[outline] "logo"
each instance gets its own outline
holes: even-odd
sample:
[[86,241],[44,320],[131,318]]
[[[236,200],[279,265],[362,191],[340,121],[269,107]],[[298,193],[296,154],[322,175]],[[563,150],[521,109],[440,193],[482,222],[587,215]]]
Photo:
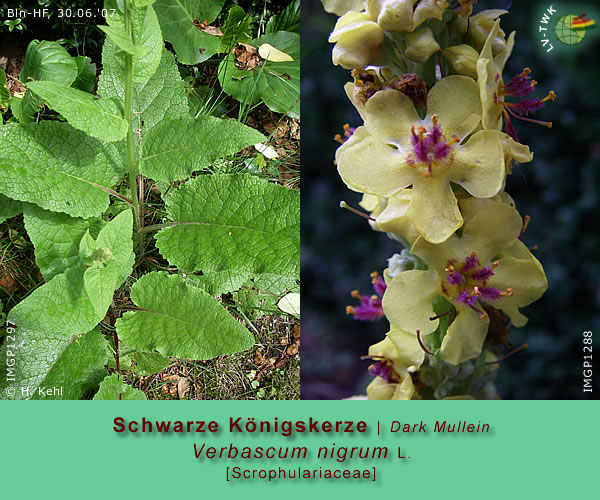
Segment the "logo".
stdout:
[[549,52],[558,47],[563,46],[573,47],[581,43],[585,38],[588,31],[596,27],[596,21],[589,16],[585,12],[578,15],[571,12],[566,12],[558,6],[553,5],[546,8],[539,21],[538,30],[541,36],[541,44],[544,49]]
[[574,45],[580,43],[584,38],[588,29],[595,27],[595,21],[588,18],[585,13],[578,15],[570,14],[565,15],[559,18],[555,25],[555,33],[558,40],[566,45]]

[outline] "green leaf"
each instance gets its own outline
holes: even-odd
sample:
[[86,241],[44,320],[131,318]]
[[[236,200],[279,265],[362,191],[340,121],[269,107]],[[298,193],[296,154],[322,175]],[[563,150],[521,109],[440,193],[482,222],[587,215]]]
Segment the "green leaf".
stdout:
[[[84,276],[85,289],[97,314],[103,316],[112,302],[115,289],[120,286],[132,270],[135,257],[133,251],[132,233],[133,229],[133,217],[131,209],[121,213],[111,221],[101,230],[95,243],[95,247],[92,251],[92,264],[86,270]],[[93,258],[100,255],[105,258]]]
[[300,293],[290,293],[281,298],[281,300],[276,305],[284,312],[297,317],[300,317]]
[[7,79],[6,74],[4,70],[0,69],[0,113],[5,111],[10,107],[11,94],[7,86]]
[[271,17],[267,23],[265,31],[268,34],[280,31],[285,31],[299,33],[300,31],[300,0],[292,0],[288,6],[279,14]]
[[78,72],[76,80],[72,83],[73,87],[90,93],[94,90],[96,74],[96,64],[92,62],[89,57],[82,56],[78,56],[75,58],[78,68]]
[[123,119],[121,111],[115,101],[108,99],[97,99],[91,94],[52,82],[40,81],[27,84],[28,88],[42,98],[47,105],[59,113],[74,127],[105,142],[113,142],[123,140],[127,133],[127,122]]
[[[168,367],[172,362],[170,358],[159,353],[153,352],[126,352],[127,347],[120,341],[120,370],[130,370],[136,374],[145,376],[158,373]],[[116,369],[116,362],[112,358],[108,363],[109,367]]]
[[26,51],[23,69],[21,71],[19,79],[23,84],[27,85],[33,80],[41,80],[55,82],[69,87],[75,80],[78,74],[78,65],[74,58],[70,55],[64,47],[57,42],[32,40],[29,44]]
[[[131,35],[126,31],[124,17],[118,8],[116,14],[107,18],[107,23],[111,26],[98,26],[108,35],[109,39],[118,50],[123,51],[133,56],[133,82],[146,82],[155,72],[159,65],[164,44],[159,23],[155,12],[151,5],[147,6],[138,6],[130,11],[131,21]],[[124,72],[124,59],[120,53],[115,62],[120,70]]]
[[149,49],[146,47],[135,45],[130,36],[123,26],[108,26],[100,25],[99,27],[122,52],[138,57],[143,57],[148,53]]
[[257,319],[266,314],[270,314],[277,311],[276,304],[279,298],[280,297],[267,293],[265,293],[255,290],[242,289],[234,294],[234,298],[237,306],[241,308],[247,317],[252,320]]
[[181,64],[194,65],[206,60],[219,51],[221,42],[220,37],[208,34],[197,28],[194,24],[194,19],[202,22],[207,19],[211,22],[215,20],[224,4],[224,0],[157,0],[154,6],[160,22],[164,39],[170,41],[177,54],[178,60]]
[[299,291],[299,285],[296,277],[292,276],[286,276],[269,273],[263,273],[255,276],[251,281],[251,285],[260,290],[280,295],[289,290],[292,291]]
[[[139,121],[137,125],[144,123],[142,129],[144,133],[163,120],[188,116],[188,105],[183,81],[180,76],[174,57],[170,52],[163,48],[161,52],[162,56],[158,69],[146,83],[134,83],[133,110]],[[108,40],[104,45],[102,58],[103,68],[98,84],[98,94],[104,98],[116,98],[124,101],[124,72],[116,62],[119,58],[115,54],[114,44]],[[136,120],[134,116],[134,126]]]
[[8,124],[0,129],[0,192],[14,199],[34,203],[43,208],[85,218],[99,215],[105,211],[109,204],[109,195],[105,190],[113,186],[125,173],[122,158],[117,147],[105,144],[82,133],[64,123],[45,121],[38,124],[21,125],[17,124]]
[[243,9],[238,6],[234,6],[229,11],[228,16],[222,30],[223,34],[221,41],[219,52],[229,53],[235,46],[239,42],[248,42],[251,40],[250,31],[251,16],[245,13]]
[[20,201],[16,201],[12,199],[0,194],[0,224],[6,220],[15,216],[19,214],[23,211],[22,203]]
[[100,385],[99,391],[96,394],[93,399],[96,400],[147,400],[146,396],[143,391],[138,390],[123,382],[119,374],[115,373],[104,379]]
[[141,170],[144,175],[155,180],[167,182],[188,178],[192,172],[209,167],[216,159],[236,152],[246,147],[265,140],[264,136],[255,130],[236,121],[223,119],[207,116],[201,116],[195,119],[189,117],[175,120],[166,120],[152,128],[143,139],[143,152]]
[[291,117],[298,118],[300,107],[300,38],[298,34],[280,31],[274,34],[269,34],[253,41],[252,45],[257,47],[266,43],[292,57],[294,61],[282,62],[264,61],[262,66],[251,69],[240,69],[235,65],[235,54],[229,54],[220,64],[218,77],[224,91],[236,99],[247,104],[252,104],[262,100],[273,112],[286,113]]
[[10,368],[3,365],[0,369],[0,397],[6,399],[7,391],[14,390],[15,392],[11,399],[44,399],[67,400],[80,399],[85,391],[96,386],[106,374],[104,366],[107,361],[104,338],[97,329],[72,339],[61,332],[40,332],[18,329],[10,343],[6,342],[0,351],[3,359],[7,359],[7,351],[11,351],[14,355],[15,364],[10,378],[15,379],[7,382]]
[[253,273],[233,270],[226,270],[217,272],[206,271],[201,276],[191,275],[185,278],[189,281],[194,285],[204,290],[211,295],[220,295],[238,290],[249,281]]
[[32,204],[27,204],[25,208],[24,219],[26,230],[35,248],[36,263],[46,281],[50,280],[55,276],[79,264],[79,243],[88,230],[92,229],[92,233],[96,236],[103,223],[98,219],[91,219],[87,220],[72,217],[62,213],[56,213],[44,210]]
[[152,273],[144,275],[131,289],[131,299],[142,311],[127,312],[115,323],[120,338],[128,345],[141,351],[157,351],[168,356],[201,360],[248,349],[253,345],[253,336],[221,306],[213,297],[196,287],[188,285],[185,280],[176,275],[168,275],[164,273]]
[[64,338],[85,333],[95,327],[103,318],[105,314],[97,314],[84,288],[83,276],[86,269],[81,265],[70,269],[64,273],[57,275],[51,280],[37,289],[13,308],[9,313],[8,320],[17,325],[21,329],[29,330],[38,334],[55,334],[59,332]]
[[[42,80],[55,82],[67,86],[71,86],[78,76],[78,64],[74,58],[70,56],[66,49],[57,42],[32,40],[27,47],[23,68],[20,74],[20,81],[26,85],[32,81]],[[16,111],[15,115],[20,122],[27,123],[32,122],[42,103],[41,99],[27,90],[22,100],[15,104]]]
[[185,271],[214,271],[235,270],[261,274],[268,273],[294,277],[299,276],[299,192],[247,175],[204,175],[187,182],[167,197],[166,203],[168,218],[173,221],[173,226],[162,229],[156,236],[157,245],[161,253],[170,263]]

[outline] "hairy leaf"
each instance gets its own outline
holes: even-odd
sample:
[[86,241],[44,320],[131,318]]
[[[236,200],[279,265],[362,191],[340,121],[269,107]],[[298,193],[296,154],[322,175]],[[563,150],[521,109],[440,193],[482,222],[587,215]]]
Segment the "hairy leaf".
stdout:
[[237,67],[235,54],[229,54],[220,64],[218,77],[224,91],[236,99],[244,103],[251,104],[255,103],[262,99],[271,110],[280,113],[285,113],[294,118],[299,118],[300,102],[300,38],[298,34],[280,31],[276,33],[266,35],[252,42],[253,46],[258,47],[264,44],[268,44],[280,51],[292,57],[293,61],[280,62],[266,61],[253,68]]
[[189,117],[176,120],[165,120],[150,130],[143,140],[143,153],[141,170],[144,175],[155,180],[167,182],[188,178],[193,171],[208,167],[218,158],[234,153],[248,146],[253,145],[264,140],[264,136],[255,130],[236,121],[220,119],[208,116],[201,116],[195,119]]
[[93,248],[86,248],[89,253],[87,257],[91,262],[85,272],[84,277],[85,289],[97,314],[103,316],[112,302],[115,290],[125,279],[131,273],[135,257],[133,253],[132,231],[133,227],[133,216],[131,210],[126,210],[109,222],[100,232]]
[[123,140],[127,133],[127,122],[122,116],[122,112],[115,101],[108,99],[97,99],[91,94],[53,82],[43,81],[28,83],[28,88],[39,96],[53,109],[59,113],[74,127],[105,142],[113,142]]
[[160,22],[164,39],[170,41],[175,50],[180,63],[188,65],[195,65],[209,58],[220,50],[220,37],[206,33],[195,26],[194,21],[202,22],[208,19],[210,23],[216,18],[224,4],[224,0],[157,0],[154,6]]
[[270,273],[296,277],[299,273],[299,192],[246,175],[207,175],[198,177],[183,185],[167,198],[166,203],[168,215],[174,226],[162,229],[156,236],[157,244],[161,253],[172,264],[185,271],[201,270],[206,271],[240,270],[255,273]]
[[146,47],[136,45],[131,39],[129,34],[126,30],[124,26],[108,26],[100,25],[99,27],[121,51],[125,52],[128,54],[138,57],[143,57],[148,53],[149,49]]
[[0,194],[0,224],[6,220],[15,216],[19,214],[23,211],[22,203],[20,201],[16,201],[12,199]]
[[107,362],[106,349],[106,342],[100,332],[96,329],[72,339],[59,331],[51,332],[40,332],[18,329],[0,350],[3,359],[6,359],[7,351],[14,353],[15,362],[13,376],[14,380],[7,382],[7,373],[4,364],[0,370],[0,398],[5,399],[14,389],[14,395],[9,399],[52,399],[65,400],[80,399],[85,391],[96,386],[106,374],[104,366]]
[[104,379],[100,385],[99,391],[96,394],[93,399],[96,400],[147,400],[146,396],[143,392],[132,387],[121,380],[121,377],[117,372]]
[[[149,375],[158,373],[168,367],[172,362],[170,358],[159,353],[155,352],[139,352],[129,348],[120,341],[120,370],[129,370],[139,375]],[[116,369],[116,363],[113,357],[108,363],[109,367]]]
[[[162,120],[183,117],[188,115],[188,106],[184,84],[181,78],[173,55],[163,47],[161,51],[162,57],[158,69],[146,83],[134,83],[133,107],[134,117],[134,126],[144,124],[142,128],[143,133],[153,127]],[[114,45],[109,40],[103,46],[103,70],[98,81],[98,94],[104,98],[113,98],[124,99],[124,71],[117,66]]]
[[210,271],[204,272],[201,276],[191,275],[185,278],[195,286],[199,287],[212,295],[220,295],[238,290],[247,283],[253,273],[234,270],[224,270],[226,271],[213,272]]
[[119,336],[128,345],[142,351],[157,351],[169,356],[202,360],[247,349],[253,345],[253,336],[223,308],[213,297],[196,287],[188,285],[185,280],[176,275],[168,275],[164,273],[151,273],[143,276],[132,288],[131,297],[134,303],[143,310],[132,312],[127,312],[117,321],[116,326]]
[[38,288],[9,312],[8,319],[22,329],[38,333],[46,333],[59,332],[64,338],[85,333],[95,327],[104,316],[106,311],[102,315],[96,312],[84,288],[83,276],[86,269],[81,265],[70,269],[64,273],[57,275],[47,283]]
[[93,235],[97,235],[103,224],[99,219],[91,219],[87,220],[72,217],[62,213],[56,213],[44,210],[32,204],[28,204],[25,208],[24,215],[25,228],[35,248],[36,263],[46,281],[50,280],[55,276],[64,272],[70,268],[78,265],[80,261],[79,254],[79,242],[89,229]]
[[109,204],[109,195],[103,190],[112,187],[124,174],[124,167],[115,146],[104,144],[76,130],[64,123],[44,121],[38,124],[21,125],[10,124],[0,128],[0,192],[17,200],[30,202],[52,211],[63,212],[73,216],[88,217],[97,216],[106,210]]
[[7,86],[7,79],[5,71],[2,69],[0,69],[0,114],[7,110],[10,106],[11,94]]

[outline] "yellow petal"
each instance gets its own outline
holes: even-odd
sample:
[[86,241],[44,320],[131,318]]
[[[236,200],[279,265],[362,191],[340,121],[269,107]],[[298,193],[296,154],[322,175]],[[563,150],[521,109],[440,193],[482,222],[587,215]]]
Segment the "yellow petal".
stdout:
[[414,368],[419,368],[422,364],[424,360],[424,352],[418,342],[417,338],[413,334],[404,331],[392,325],[387,337],[392,342],[396,349],[397,353],[396,357],[394,361],[405,370],[410,370]]
[[258,47],[259,56],[268,61],[275,62],[283,62],[294,61],[293,57],[288,54],[281,51],[266,42]]
[[455,149],[455,156],[449,173],[449,177],[451,181],[461,186],[474,196],[481,198],[489,198],[496,195],[502,189],[505,178],[505,164],[501,145],[498,134],[493,131],[481,131],[476,133],[463,145],[457,145]]
[[406,95],[399,91],[391,89],[387,89],[378,92],[369,99],[365,106],[365,111],[366,115],[365,124],[371,135],[375,136],[380,140],[388,144],[393,144],[399,147],[410,144],[410,127],[417,122],[421,122],[420,118],[413,106],[412,102]]
[[477,252],[479,259],[482,264],[488,263],[504,249],[516,241],[522,229],[522,220],[517,210],[506,204],[498,203],[484,206],[465,224],[461,240],[466,249]]
[[400,384],[396,384],[394,392],[391,398],[393,400],[411,400],[415,394],[415,390],[413,382],[411,376],[407,375]]
[[477,79],[477,73],[476,66],[479,55],[475,49],[468,45],[464,44],[450,47],[443,50],[443,56],[450,64],[455,71],[461,75],[467,76],[472,78]]
[[406,163],[406,159],[402,153],[372,137],[368,136],[358,143],[342,151],[337,157],[338,171],[344,182],[352,189],[356,191],[387,197],[413,183],[417,177],[414,171]]
[[458,207],[458,203],[446,176],[441,173],[437,174],[434,170],[433,177],[421,178],[413,187],[412,201],[408,211],[408,215],[421,235],[427,240],[433,243],[441,243],[447,240],[462,224],[463,220]]
[[341,16],[350,11],[362,11],[364,8],[364,0],[321,0],[325,11],[331,13]]
[[474,131],[481,119],[482,111],[478,87],[476,82],[471,78],[459,75],[454,75],[442,79],[434,85],[428,95],[427,101],[428,115],[439,114],[439,121],[443,131],[448,138],[453,134],[457,135],[461,140]]
[[426,335],[434,331],[437,327],[439,320],[432,321],[428,318],[435,316],[432,305],[433,298],[440,293],[440,280],[434,271],[412,270],[402,272],[393,278],[389,284],[382,301],[384,312],[390,323],[405,331],[416,334],[419,329],[422,335]]
[[366,391],[367,393],[367,398],[370,400],[390,400],[394,394],[395,389],[397,384],[389,383],[381,377],[375,377],[367,387]]
[[441,356],[444,361],[456,365],[473,358],[477,357],[481,352],[487,334],[489,323],[488,317],[482,319],[478,313],[466,306],[461,305],[457,305],[457,315],[451,325],[450,325],[441,345]]

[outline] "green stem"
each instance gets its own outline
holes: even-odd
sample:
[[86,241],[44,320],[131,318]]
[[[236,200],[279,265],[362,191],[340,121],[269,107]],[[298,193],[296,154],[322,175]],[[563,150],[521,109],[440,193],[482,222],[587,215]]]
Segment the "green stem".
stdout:
[[[144,247],[144,236],[142,231],[144,223],[143,216],[143,199],[140,200],[138,196],[138,170],[136,156],[136,150],[132,116],[133,106],[133,56],[129,54],[125,54],[125,85],[124,112],[126,120],[128,124],[127,143],[128,172],[129,180],[129,186],[132,197],[132,201],[137,230],[138,240],[138,253],[142,255]],[[125,0],[124,19],[126,29],[131,38],[132,32],[130,13],[130,0]]]

